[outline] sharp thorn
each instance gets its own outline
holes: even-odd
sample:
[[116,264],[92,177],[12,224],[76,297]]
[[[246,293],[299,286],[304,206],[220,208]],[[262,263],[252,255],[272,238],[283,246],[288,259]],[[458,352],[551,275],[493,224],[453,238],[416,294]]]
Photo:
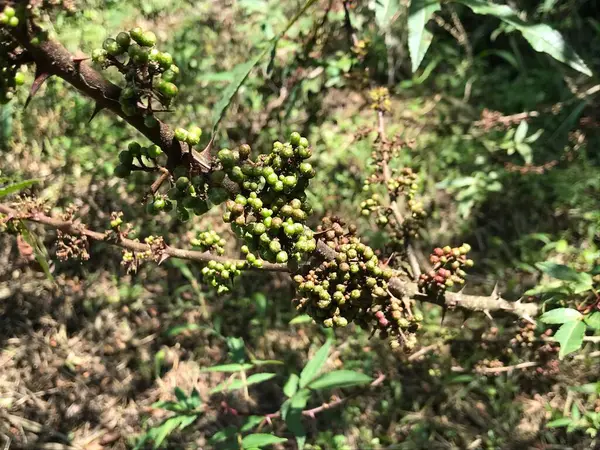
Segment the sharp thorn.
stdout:
[[165,261],[170,258],[170,255],[166,254],[167,253],[162,253],[158,262],[158,265],[160,265]]
[[493,290],[490,296],[493,298],[498,299],[500,297],[498,293],[498,283],[496,282],[494,286]]
[[31,87],[29,95],[25,103],[24,109],[26,109],[30,102],[44,82],[52,75],[48,73],[36,70],[35,78],[33,83]]
[[534,319],[530,316],[526,314],[524,314],[520,317],[528,322],[534,325],[536,325],[536,323]]
[[96,116],[103,108],[102,106],[97,103],[96,103],[95,107],[89,120],[88,121],[88,125]]
[[489,310],[485,310],[483,311],[486,316],[489,320],[493,322],[493,318],[490,313]]
[[447,310],[446,306],[445,308],[444,306],[442,309],[442,314],[440,324],[440,326],[442,326],[444,322],[446,316]]

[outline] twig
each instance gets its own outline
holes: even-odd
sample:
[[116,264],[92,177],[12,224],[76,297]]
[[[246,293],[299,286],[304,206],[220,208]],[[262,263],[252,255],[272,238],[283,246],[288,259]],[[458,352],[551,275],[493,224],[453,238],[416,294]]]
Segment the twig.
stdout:
[[[414,280],[416,280],[420,277],[421,273],[420,267],[413,247],[408,236],[404,236],[405,248],[408,261]],[[399,228],[403,226],[404,220],[400,211],[400,208],[396,200],[390,197],[390,207]],[[387,185],[391,178],[391,174],[388,163],[389,155],[386,149],[384,152],[382,159],[382,167],[384,180]],[[378,111],[378,129],[379,139],[384,145],[386,141],[385,126],[384,116],[382,111]]]
[[[51,227],[73,236],[85,236],[90,239],[96,241],[103,242],[136,252],[140,252],[153,251],[150,245],[126,238],[112,239],[110,234],[102,233],[88,229],[83,225],[50,217],[40,212],[28,213],[21,213],[5,204],[0,204],[0,213],[6,214],[9,218],[16,219],[25,220],[38,223]],[[167,245],[165,248],[160,250],[162,258],[171,257],[205,263],[209,261],[242,263],[245,260],[237,260],[222,256],[214,255],[210,253],[171,247]],[[265,262],[261,268],[252,268],[252,270],[264,270],[282,272],[290,271],[286,264],[276,264]]]

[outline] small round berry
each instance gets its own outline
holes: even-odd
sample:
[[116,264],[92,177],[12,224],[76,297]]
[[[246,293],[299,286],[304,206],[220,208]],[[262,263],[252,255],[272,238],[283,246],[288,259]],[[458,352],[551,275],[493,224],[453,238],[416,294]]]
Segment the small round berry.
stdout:
[[128,151],[135,157],[136,156],[140,156],[141,154],[141,145],[138,143],[134,141],[134,142],[129,143],[128,147]]
[[121,151],[118,156],[120,161],[122,165],[129,167],[132,165],[134,156],[128,151]]
[[20,86],[24,84],[25,80],[25,74],[22,72],[17,72],[14,77],[14,81],[16,86]]
[[116,41],[121,48],[123,49],[127,49],[130,45],[131,39],[128,33],[126,32],[120,32],[116,37]]
[[165,82],[160,84],[158,88],[161,93],[166,97],[168,98],[172,98],[176,96],[178,92],[178,89],[176,85],[170,82]]
[[187,140],[188,132],[186,129],[182,128],[176,128],[174,135],[175,139],[181,142],[186,142]]
[[161,211],[165,208],[166,204],[165,198],[159,197],[154,200],[154,209],[157,211]]
[[139,40],[142,39],[143,31],[144,30],[140,27],[136,27],[132,29],[131,29],[129,33],[132,39],[139,43]]
[[186,191],[190,184],[189,178],[182,176],[177,179],[176,184],[177,189],[181,191]]
[[278,252],[276,258],[277,263],[286,263],[288,260],[288,256],[287,252],[283,251]]
[[292,132],[290,136],[290,142],[293,146],[297,146],[300,144],[301,136],[298,132]]
[[156,60],[159,64],[162,67],[166,69],[172,69],[171,67],[173,63],[173,59],[171,54],[167,52],[162,52],[157,55]]
[[16,12],[16,10],[11,6],[6,6],[3,12],[6,17],[10,18],[15,16]]
[[144,31],[137,41],[140,45],[147,47],[151,47],[155,45],[157,40],[155,33],[151,31]]
[[120,54],[124,51],[123,50],[119,45],[115,39],[111,38],[107,38],[103,43],[103,49],[109,54],[115,56]]
[[157,145],[150,145],[147,150],[147,154],[149,158],[156,158],[163,154],[162,149]]
[[304,137],[301,137],[299,142],[299,146],[307,148],[309,145],[308,139]]
[[92,53],[92,61],[98,63],[102,64],[106,62],[106,58],[107,52],[103,49],[94,49]]
[[19,19],[15,16],[11,17],[10,17],[8,21],[8,25],[13,28],[17,27],[19,24]]
[[114,175],[120,178],[125,178],[129,176],[131,172],[131,170],[130,166],[126,166],[122,164],[120,164],[115,167],[114,171]]

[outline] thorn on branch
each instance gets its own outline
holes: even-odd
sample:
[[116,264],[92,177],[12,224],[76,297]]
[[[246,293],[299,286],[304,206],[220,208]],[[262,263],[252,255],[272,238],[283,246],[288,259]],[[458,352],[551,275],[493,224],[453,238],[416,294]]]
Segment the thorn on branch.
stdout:
[[30,90],[30,92],[23,109],[26,109],[32,99],[36,94],[42,85],[51,75],[50,73],[41,71],[38,69],[36,69],[35,78]]
[[94,109],[90,118],[88,121],[88,124],[91,123],[91,122],[103,108],[99,103],[96,103]]

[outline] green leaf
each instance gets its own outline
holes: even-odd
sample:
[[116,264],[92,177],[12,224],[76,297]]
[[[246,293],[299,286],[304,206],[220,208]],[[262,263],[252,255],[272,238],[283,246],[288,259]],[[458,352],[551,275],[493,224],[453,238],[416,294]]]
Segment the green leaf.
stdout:
[[409,8],[408,17],[408,44],[412,67],[414,73],[420,65],[432,41],[433,37],[432,33],[425,28],[427,23],[435,12],[440,10],[440,4],[438,1],[424,0],[412,0]]
[[586,327],[582,321],[572,321],[563,324],[556,333],[554,337],[560,344],[559,359],[563,359],[567,355],[581,348]]
[[548,311],[541,316],[540,319],[543,323],[552,324],[562,324],[568,322],[577,320],[583,317],[581,313],[575,309],[569,308],[559,308]]
[[293,325],[305,323],[312,322],[313,319],[307,314],[303,314],[295,317],[289,321],[289,325]]
[[39,183],[42,179],[28,179],[0,188],[0,198],[16,193],[33,185],[34,184]]
[[591,288],[593,281],[591,275],[584,272],[579,272],[565,265],[555,263],[553,262],[547,261],[545,262],[537,263],[536,267],[544,273],[554,278],[564,281],[574,282],[580,285],[589,285]]
[[211,390],[211,393],[215,393],[225,391],[231,391],[241,389],[247,386],[260,383],[269,380],[277,375],[274,373],[258,373],[252,375],[247,378],[244,384],[244,380],[238,379],[221,383]]
[[600,330],[600,312],[593,312],[593,313],[586,315],[584,318],[585,323],[590,327],[597,330]]
[[208,440],[208,444],[213,444],[225,441],[235,436],[237,432],[237,427],[232,426],[228,426],[212,435]]
[[381,30],[385,30],[391,25],[395,17],[400,10],[400,4],[399,0],[377,0],[375,4],[375,19],[378,26]]
[[254,365],[249,363],[243,364],[228,364],[220,365],[202,369],[201,372],[239,372],[243,370],[248,370],[254,367]]
[[349,370],[338,370],[330,372],[324,374],[308,384],[308,387],[312,389],[328,389],[351,386],[371,383],[372,378],[362,373]]
[[251,360],[251,363],[255,366],[275,365],[282,365],[286,364],[282,361],[278,360]]
[[548,428],[553,428],[564,427],[570,425],[572,421],[572,419],[568,417],[564,417],[552,421],[547,423],[546,426]]
[[212,120],[213,124],[212,129],[212,135],[214,136],[220,123],[225,115],[228,108],[231,104],[235,95],[247,79],[251,72],[266,54],[270,53],[277,43],[293,25],[306,11],[317,0],[307,0],[303,6],[288,22],[283,30],[270,40],[268,45],[253,58],[246,62],[236,67],[233,71],[232,80],[223,93],[220,99],[214,107]]
[[284,394],[288,397],[292,397],[297,391],[298,388],[299,378],[297,374],[291,374],[284,386],[283,389]]
[[531,164],[532,162],[532,156],[533,152],[531,146],[525,143],[518,143],[515,147],[516,150],[523,159],[526,164]]
[[257,426],[264,420],[264,416],[249,416],[244,423],[240,428],[240,432],[247,432]]
[[242,441],[242,447],[245,449],[260,447],[286,442],[288,440],[285,438],[281,438],[270,434],[262,433],[257,433],[245,436]]
[[308,389],[301,389],[289,399],[284,402],[281,407],[281,414],[288,428],[295,436],[299,450],[302,450],[306,441],[306,432],[302,423],[302,412],[311,396],[312,392]]
[[332,344],[332,340],[327,340],[323,346],[319,349],[310,361],[306,365],[302,371],[300,375],[300,388],[303,388],[316,377],[321,370],[326,360]]
[[48,257],[46,249],[42,241],[35,235],[30,231],[25,222],[21,221],[20,233],[26,243],[30,245],[33,249],[36,260],[41,267],[45,274],[47,279],[54,283],[54,277],[50,271],[50,267],[48,261]]
[[556,30],[545,24],[539,24],[533,25],[527,23],[518,17],[517,11],[506,5],[495,4],[481,0],[456,0],[468,7],[476,14],[491,15],[496,17],[520,31],[523,36],[536,51],[548,54],[555,59],[568,65],[572,68],[591,77],[592,73],[583,61],[568,44],[560,33]]
[[514,137],[514,142],[517,143],[522,143],[524,140],[527,134],[528,129],[528,125],[527,121],[524,120],[519,123],[519,125],[516,130]]
[[179,387],[175,387],[174,392],[175,395],[178,401],[183,402],[184,402],[187,400],[187,396],[183,390]]

